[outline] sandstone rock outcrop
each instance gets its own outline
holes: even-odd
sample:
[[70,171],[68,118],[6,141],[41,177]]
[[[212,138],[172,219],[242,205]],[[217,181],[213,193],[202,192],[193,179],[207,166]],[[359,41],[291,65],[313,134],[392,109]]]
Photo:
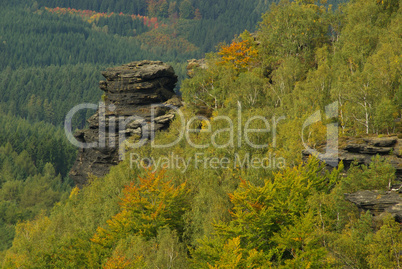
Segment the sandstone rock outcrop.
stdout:
[[369,210],[375,216],[379,216],[384,212],[392,214],[399,223],[402,223],[402,198],[399,194],[395,192],[391,192],[383,193],[376,191],[363,190],[352,194],[345,194],[345,199],[357,205],[357,207],[363,210]]
[[152,132],[168,128],[170,121],[176,116],[173,107],[181,107],[181,101],[174,91],[177,78],[171,66],[159,61],[139,61],[108,69],[101,74],[107,79],[100,82],[100,89],[105,92],[103,97],[104,105],[100,106],[98,110],[88,121],[90,129],[80,130],[73,135],[80,143],[96,143],[96,146],[88,148],[80,148],[76,162],[70,172],[70,176],[79,187],[87,183],[88,175],[103,176],[109,172],[111,166],[118,164],[121,156],[119,149],[123,141],[134,137],[138,140],[145,141],[151,139]]
[[[338,161],[342,161],[346,169],[348,169],[353,161],[355,161],[359,164],[363,164],[368,165],[373,157],[378,154],[387,159],[396,170],[396,179],[402,183],[402,140],[396,136],[390,136],[392,137],[372,138],[352,138],[346,141],[342,141],[339,143],[344,145],[339,148],[338,157]],[[303,156],[306,158],[311,154],[307,151],[303,151]]]
[[195,69],[199,68],[202,69],[207,69],[207,64],[205,59],[192,59],[187,61],[188,63],[188,64],[186,68],[187,70],[187,74],[191,79],[194,75]]

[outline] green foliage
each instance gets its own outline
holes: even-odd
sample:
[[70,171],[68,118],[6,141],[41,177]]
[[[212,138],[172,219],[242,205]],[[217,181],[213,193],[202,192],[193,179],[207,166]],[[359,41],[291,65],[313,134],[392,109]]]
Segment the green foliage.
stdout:
[[369,165],[370,166],[362,165],[352,164],[348,172],[348,176],[344,180],[342,184],[343,186],[343,190],[348,193],[352,193],[359,190],[384,190],[389,189],[392,185],[395,178],[395,168],[378,155],[373,157]]
[[397,113],[397,109],[392,100],[387,99],[383,99],[379,105],[377,107],[374,114],[374,127],[378,130],[377,132],[383,133],[385,132],[389,133],[393,131],[395,127],[395,121],[394,123],[395,114]]
[[217,60],[212,54],[210,57],[214,57],[209,59],[212,63],[208,69],[204,70],[200,70],[194,78],[185,81],[182,90],[184,97],[184,101],[191,103],[189,104],[206,106],[210,109],[216,109],[222,107],[230,92],[231,85],[236,76],[236,70],[230,69],[214,64]]
[[168,227],[182,234],[184,229],[182,221],[182,217],[187,207],[186,203],[188,191],[185,188],[185,182],[176,188],[169,182],[163,182],[164,179],[162,171],[160,174],[150,173],[143,178],[140,178],[140,185],[136,186],[134,182],[125,188],[121,206],[121,212],[108,221],[108,228],[98,228],[92,241],[105,247],[110,247],[120,239],[125,237],[129,234],[140,235],[146,239],[155,238],[160,227]]
[[368,247],[369,251],[369,255],[368,259],[370,268],[396,268],[400,267],[401,261],[401,255],[400,250],[402,247],[402,237],[401,228],[399,224],[395,222],[393,217],[389,214],[383,218],[383,222],[381,227],[378,231],[373,237],[371,243]]
[[52,164],[46,163],[42,173],[38,173],[36,168],[31,158],[26,151],[17,154],[8,142],[5,147],[0,147],[0,217],[0,229],[1,239],[0,250],[4,250],[10,247],[14,236],[15,225],[19,222],[32,219],[42,211],[48,213],[55,203],[61,200],[66,191],[70,188],[67,182],[63,182],[60,174],[57,175]]
[[[69,143],[65,137],[64,130],[47,123],[42,122],[32,123],[26,120],[10,115],[0,114],[0,123],[3,127],[0,131],[0,144],[3,148],[4,156],[9,156],[4,160],[0,159],[0,163],[7,162],[7,169],[13,169],[12,161],[19,167],[15,169],[15,176],[18,180],[34,173],[37,168],[41,173],[45,167],[46,163],[51,163],[54,167],[57,174],[61,174],[65,178],[76,157],[76,149]],[[20,157],[10,160],[6,160],[14,155],[11,154],[15,150]]]
[[368,262],[367,257],[368,253],[368,247],[372,240],[373,233],[371,228],[372,222],[372,218],[369,212],[365,214],[361,215],[359,219],[350,222],[350,223],[342,232],[342,234],[338,235],[336,240],[330,243],[330,247],[331,251],[338,259],[340,263],[346,266],[351,266],[359,268],[368,268]]
[[194,9],[190,1],[188,0],[183,0],[180,5],[179,8],[179,10],[180,18],[185,19],[191,19],[194,15]]
[[267,61],[274,61],[278,59],[277,57],[287,57],[291,55],[301,57],[308,63],[311,59],[310,58],[316,47],[320,47],[325,40],[328,27],[328,23],[323,15],[325,12],[325,7],[312,4],[305,4],[297,1],[295,2],[281,1],[279,5],[272,5],[270,11],[264,15],[260,26],[264,52],[264,57],[274,57],[273,59],[268,58]]
[[[17,228],[17,236],[15,240],[21,242],[16,244],[9,250],[5,258],[3,267],[12,268],[18,267],[18,263],[23,261],[28,266],[35,265],[39,267],[64,268],[89,268],[93,267],[100,262],[96,255],[92,254],[90,237],[91,239],[98,226],[102,225],[118,211],[119,194],[121,189],[130,182],[132,174],[123,171],[119,169],[115,169],[113,174],[106,181],[93,179],[91,187],[81,190],[74,188],[71,192],[69,199],[57,204],[53,209],[49,217],[39,217],[35,220],[30,222],[20,224]],[[19,252],[23,249],[31,250]],[[40,244],[40,247],[34,247]]]
[[[346,15],[340,38],[334,43],[334,62],[335,78],[331,95],[339,100],[342,105],[341,110],[342,120],[341,124],[345,131],[350,128],[358,132],[370,133],[379,131],[386,132],[391,128],[390,123],[399,114],[387,111],[380,104],[394,100],[396,91],[400,86],[400,80],[398,79],[401,75],[400,54],[401,39],[397,37],[401,30],[396,26],[401,17],[400,12],[396,12],[394,4],[398,7],[397,1],[392,5],[378,1],[354,1],[345,7],[344,11]],[[385,127],[379,123],[379,117],[383,118]]]
[[[104,268],[117,268],[115,269],[127,268],[188,268],[187,261],[186,247],[180,241],[176,233],[171,231],[167,228],[158,230],[158,236],[147,241],[143,237],[130,235],[125,238],[126,239],[120,240],[113,253],[112,257],[109,258],[105,264]],[[122,259],[125,263],[122,267]],[[120,261],[120,265],[116,263]]]
[[0,131],[0,236],[0,252],[11,247],[15,232],[15,225],[20,222],[32,219],[41,212],[49,213],[54,204],[63,199],[65,194],[70,188],[70,182],[67,176],[68,168],[75,159],[76,151],[64,138],[64,132],[49,124],[41,123],[31,124],[26,120],[14,116],[1,114],[0,122],[3,127]]
[[[44,121],[57,125],[62,125],[69,110],[82,102],[95,103],[100,100],[101,91],[99,91],[98,82],[101,79],[100,72],[104,67],[88,64],[79,64],[75,65],[71,65],[40,67],[20,68],[13,70],[9,68],[0,73],[1,82],[0,93],[3,97],[0,104],[9,114],[17,115],[33,121]],[[79,112],[73,119],[73,126],[82,128],[85,124],[85,119],[95,112],[92,110],[85,110]]]
[[[335,170],[333,175],[322,176],[320,171],[324,168],[318,165],[318,160],[311,159],[306,165],[288,169],[275,175],[273,179],[265,180],[264,186],[258,187],[244,180],[239,187],[230,197],[233,206],[231,210],[232,220],[228,223],[220,223],[216,225],[216,239],[209,239],[201,241],[201,246],[194,251],[193,255],[195,264],[204,264],[206,260],[214,266],[222,263],[219,259],[225,252],[226,247],[237,243],[239,257],[230,259],[233,263],[236,259],[237,268],[243,268],[251,258],[260,257],[255,261],[265,262],[266,267],[270,261],[278,266],[283,263],[289,266],[303,267],[309,265],[315,267],[326,263],[321,259],[326,256],[326,251],[319,236],[315,232],[314,223],[319,222],[315,211],[309,209],[308,199],[316,193],[327,193],[329,177],[339,177],[339,173]],[[258,265],[263,266],[264,262]]]

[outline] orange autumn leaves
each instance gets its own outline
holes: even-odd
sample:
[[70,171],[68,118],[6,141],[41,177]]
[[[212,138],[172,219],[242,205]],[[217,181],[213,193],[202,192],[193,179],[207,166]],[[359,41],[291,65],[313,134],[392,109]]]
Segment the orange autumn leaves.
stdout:
[[122,254],[118,254],[118,255],[107,260],[106,264],[104,265],[103,269],[117,269],[132,268],[133,261],[132,261],[128,259],[123,255]]
[[120,207],[120,212],[107,221],[108,226],[104,228],[99,227],[91,241],[105,247],[111,247],[121,239],[130,234],[140,236],[146,239],[156,237],[159,229],[167,227],[172,230],[176,230],[179,234],[183,231],[184,223],[182,216],[189,207],[188,198],[189,191],[186,186],[186,182],[175,187],[172,181],[166,181],[163,171],[156,173],[148,172],[144,178],[139,178],[139,185],[134,182],[125,187],[123,191],[124,195],[121,200]]
[[238,71],[248,69],[249,66],[256,61],[258,54],[257,48],[255,48],[250,40],[244,40],[242,41],[234,41],[229,45],[225,45],[221,46],[220,50],[218,53],[221,57],[219,64],[228,64],[233,67]]

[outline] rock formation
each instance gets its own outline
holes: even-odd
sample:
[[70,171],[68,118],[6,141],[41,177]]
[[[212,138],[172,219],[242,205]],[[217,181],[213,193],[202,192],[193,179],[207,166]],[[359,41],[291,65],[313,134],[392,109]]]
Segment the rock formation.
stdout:
[[187,61],[187,63],[188,63],[186,68],[187,70],[187,74],[191,79],[194,75],[194,73],[197,68],[202,69],[207,69],[207,64],[205,60],[206,59],[198,59],[200,60],[195,59],[192,59]]
[[88,175],[103,176],[109,172],[111,166],[118,164],[121,154],[118,147],[129,138],[145,141],[151,138],[152,132],[165,129],[169,126],[170,121],[174,118],[175,114],[173,107],[181,107],[181,100],[173,93],[177,78],[172,67],[159,61],[141,61],[127,64],[117,67],[108,69],[101,74],[107,79],[100,82],[100,89],[105,92],[102,98],[104,103],[88,121],[90,129],[80,130],[73,135],[80,143],[96,143],[94,147],[86,148],[80,148],[77,159],[70,173],[71,177],[79,187],[87,183]]
[[345,199],[357,205],[358,208],[364,210],[369,210],[375,216],[380,216],[384,212],[392,214],[399,223],[402,223],[402,197],[398,193],[394,192],[388,192],[384,193],[377,191],[362,190],[352,194],[345,194]]
[[[345,141],[339,141],[344,146],[339,147],[338,157],[338,161],[342,161],[346,169],[348,169],[353,161],[355,161],[359,164],[363,164],[368,165],[371,161],[372,157],[376,155],[380,155],[389,161],[392,166],[396,169],[396,176],[397,180],[402,182],[402,139],[400,139],[396,136],[390,136],[392,137],[374,138],[352,138]],[[303,151],[303,155],[305,158],[309,156],[309,151]]]

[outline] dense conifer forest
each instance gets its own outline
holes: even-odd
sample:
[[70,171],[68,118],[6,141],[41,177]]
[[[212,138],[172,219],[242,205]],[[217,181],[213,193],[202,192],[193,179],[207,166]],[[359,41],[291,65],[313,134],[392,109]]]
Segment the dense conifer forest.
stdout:
[[[337,124],[341,143],[351,138],[396,136],[402,139],[402,6],[400,0],[382,0],[321,1],[205,0],[201,1],[181,0],[114,0],[0,1],[0,177],[0,268],[402,268],[402,239],[401,226],[390,213],[376,217],[344,199],[344,194],[364,190],[376,190],[381,194],[389,193],[391,184],[396,183],[395,168],[380,156],[374,156],[368,167],[353,163],[346,174],[342,163],[330,171],[315,157],[303,161],[301,152],[307,146],[322,151],[325,146],[329,124]],[[77,149],[67,141],[63,128],[64,118],[71,108],[80,103],[98,103],[102,93],[99,89],[100,72],[108,67],[144,59],[165,61],[172,65],[179,77],[177,89],[186,104],[181,110],[186,120],[200,114],[200,107],[206,112],[193,124],[201,131],[190,134],[189,138],[195,145],[206,145],[212,141],[228,147],[193,147],[183,141],[167,149],[146,145],[135,151],[138,156],[169,159],[172,153],[186,160],[201,156],[204,169],[192,161],[184,171],[181,167],[165,169],[153,166],[146,169],[127,158],[102,178],[90,177],[89,184],[80,189],[69,179],[68,173],[77,155]],[[236,131],[255,115],[272,121],[275,131],[255,133],[246,137],[226,131],[229,127],[222,116],[233,118]],[[168,144],[180,135],[181,121],[175,118],[169,129],[156,134],[155,144]],[[318,111],[324,116],[335,102],[338,109],[337,116],[319,121],[305,128],[304,122]],[[186,76],[187,59],[204,58],[207,68],[194,68],[192,79]],[[249,158],[279,161],[268,169],[235,161]],[[95,111],[83,111],[73,119],[73,128],[86,128],[86,119]],[[212,158],[234,160],[234,166],[210,168]],[[267,123],[256,119],[250,127],[263,130]],[[254,147],[267,141],[265,148]]]

